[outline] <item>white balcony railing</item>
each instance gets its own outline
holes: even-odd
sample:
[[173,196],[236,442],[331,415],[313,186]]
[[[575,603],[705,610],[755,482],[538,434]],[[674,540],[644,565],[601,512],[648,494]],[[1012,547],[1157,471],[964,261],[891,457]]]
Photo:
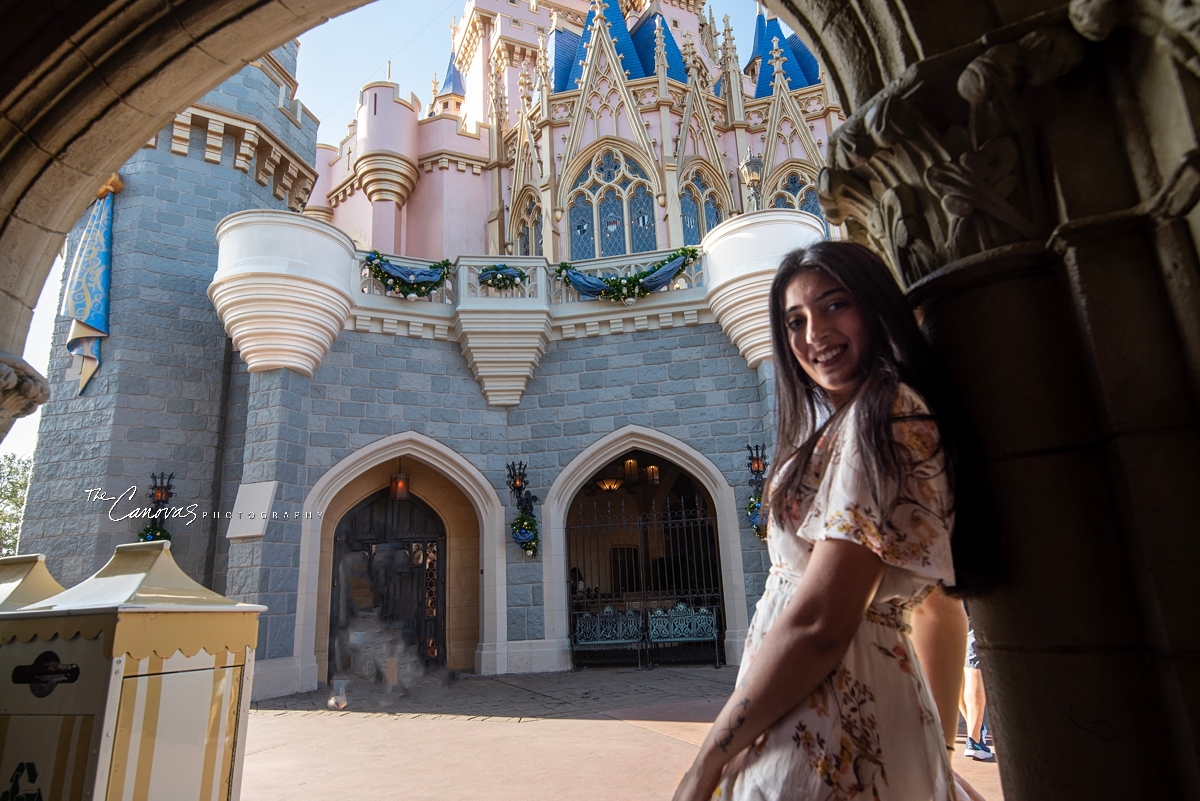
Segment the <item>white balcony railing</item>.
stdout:
[[[369,251],[356,251],[357,263],[360,269],[359,286],[362,294],[380,295],[404,300],[404,294],[388,290],[380,281],[373,277],[365,262]],[[406,302],[426,302],[430,303],[456,305],[456,299],[453,277],[450,277],[441,288],[425,297]],[[426,269],[436,262],[432,261],[384,254],[384,258],[393,265],[413,269]]]
[[[599,277],[603,275],[617,275],[623,277],[639,272],[667,258],[673,251],[663,250],[622,256],[595,259],[573,263],[573,268],[579,272]],[[665,292],[704,286],[703,258],[699,258],[690,264],[671,284],[658,291]],[[554,304],[579,302],[579,294],[556,276],[551,269],[551,279],[550,302]]]
[[[408,302],[402,293],[387,290],[383,284],[372,276],[365,262],[368,252],[358,250],[357,257],[360,270],[359,285],[361,293],[390,297],[406,303],[421,302],[456,306],[465,299],[522,299],[548,299],[549,304],[566,304],[580,302],[579,294],[556,275],[553,268],[541,257],[491,256],[460,256],[452,268],[451,275],[443,287],[424,298]],[[644,270],[670,256],[673,251],[664,250],[622,256],[588,260],[572,264],[577,271],[594,276],[610,275],[627,276]],[[480,284],[479,276],[482,271],[499,264],[521,269],[528,277],[515,287],[503,291]],[[688,265],[661,293],[705,286],[703,257]],[[433,265],[433,261],[385,254],[384,258],[392,264],[413,269],[424,269]]]

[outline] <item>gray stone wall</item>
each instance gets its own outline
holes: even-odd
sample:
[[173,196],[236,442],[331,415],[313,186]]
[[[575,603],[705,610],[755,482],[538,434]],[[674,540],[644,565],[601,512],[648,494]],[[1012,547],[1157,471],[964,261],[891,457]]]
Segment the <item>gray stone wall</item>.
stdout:
[[[286,425],[277,410],[267,421],[253,410],[280,407],[285,395],[251,377],[249,392],[250,432],[265,424],[277,432],[259,445],[246,444],[246,471],[259,447],[290,472],[293,464],[305,464],[304,486],[311,487],[334,464],[379,438],[413,430],[442,442],[464,456],[484,474],[507,507],[508,521],[516,515],[505,484],[505,463],[518,459],[528,462],[530,487],[543,496],[563,468],[600,437],[630,423],[650,427],[686,442],[709,458],[736,487],[739,507],[749,496],[745,466],[746,442],[764,440],[763,396],[771,387],[749,368],[718,325],[699,326],[550,343],[518,406],[508,411],[489,407],[457,344],[451,342],[344,331],[307,385],[307,403],[298,397],[293,380]],[[508,640],[544,638],[541,559],[527,559],[513,543],[507,544]],[[764,548],[739,513],[747,598],[751,609],[762,591],[769,563]],[[299,523],[280,524],[272,570],[296,571]],[[275,400],[265,406],[254,398],[257,392],[274,393]],[[290,654],[290,641],[286,650],[267,650],[265,658]],[[271,586],[291,586],[295,578],[279,579]],[[244,474],[244,481],[265,480],[258,474]],[[286,484],[288,493],[299,491],[299,485]],[[286,606],[281,615],[295,614]]]
[[[76,396],[77,382],[66,380],[72,357],[64,351],[68,322],[60,317],[56,325],[48,374],[52,393],[42,412],[35,461],[22,532],[21,552],[45,552],[51,572],[68,586],[97,571],[118,544],[134,541],[145,520],[110,520],[107,503],[87,503],[85,491],[96,487],[114,496],[134,486],[138,505],[144,505],[150,472],[175,473],[176,505],[197,504],[197,514],[232,507],[232,496],[224,493],[231,471],[228,423],[244,426],[245,414],[224,400],[232,370],[225,332],[205,293],[216,267],[215,225],[226,215],[247,208],[281,209],[286,205],[248,175],[233,168],[233,139],[227,136],[220,165],[204,162],[204,133],[194,127],[189,157],[171,154],[169,127],[159,134],[157,147],[140,150],[120,171],[126,187],[115,199],[109,336],[101,346],[102,365],[81,397]],[[310,161],[315,155],[315,119],[298,129],[278,107],[278,87],[251,65],[205,97],[232,110],[256,115]],[[193,523],[169,522],[176,559],[196,580],[213,582],[216,565],[213,559],[225,529],[202,517]],[[136,505],[123,501],[115,517]]]

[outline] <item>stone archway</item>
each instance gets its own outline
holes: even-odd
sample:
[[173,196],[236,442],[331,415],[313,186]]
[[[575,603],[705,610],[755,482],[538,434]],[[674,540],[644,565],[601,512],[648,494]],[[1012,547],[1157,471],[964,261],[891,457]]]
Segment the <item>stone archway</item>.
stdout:
[[[472,525],[478,539],[479,622],[473,664],[476,672],[490,674],[507,672],[507,644],[505,636],[506,594],[504,510],[493,488],[476,468],[459,455],[437,441],[416,432],[405,432],[377,441],[344,458],[317,481],[304,502],[305,517],[301,531],[301,555],[295,648],[305,666],[311,661],[314,682],[318,672],[318,642],[328,631],[330,559],[324,544],[332,542],[333,529],[342,513],[386,484],[400,457],[416,491],[445,521],[448,529],[458,528],[464,541],[470,538]],[[456,569],[453,555],[450,569]],[[465,575],[454,580],[466,582]],[[449,545],[454,550],[454,536]]]
[[[1000,517],[1012,544],[1014,586],[978,603],[985,670],[1004,661],[1004,672],[988,674],[1000,727],[1005,789],[1022,798],[1200,797],[1200,767],[1195,736],[1200,711],[1190,567],[1200,559],[1193,531],[1199,500],[1200,297],[1197,260],[1200,214],[1192,210],[1200,53],[1195,23],[1172,3],[1094,0],[938,0],[934,2],[767,0],[767,4],[810,40],[848,112],[846,148],[836,147],[822,187],[855,235],[919,255],[945,208],[924,181],[929,165],[903,186],[862,179],[862,167],[897,147],[917,155],[970,119],[975,104],[1027,114],[1016,157],[1025,179],[1035,158],[1042,177],[1024,189],[1046,215],[1031,237],[927,258],[919,279],[904,282],[926,310],[992,457]],[[0,34],[0,172],[0,362],[6,363],[0,431],[45,388],[44,381],[19,359],[33,307],[58,247],[100,182],[181,108],[260,53],[363,0],[184,0],[168,5],[22,4]],[[996,182],[954,154],[941,162],[970,217],[994,208]],[[1062,74],[1054,63],[1076,46],[1044,31],[1068,26],[1088,39],[1077,69]],[[933,129],[888,124],[911,100],[927,112]],[[993,166],[1012,160],[1006,145],[993,145],[984,161]],[[1161,748],[1143,733],[1163,731],[1172,748]],[[488,512],[486,531],[502,531],[502,519]],[[300,592],[310,592],[316,571],[310,568]],[[504,663],[500,645],[486,659]]]
[[728,664],[738,664],[748,627],[748,614],[743,573],[738,511],[733,489],[718,468],[705,456],[679,440],[651,429],[630,424],[598,440],[576,456],[558,476],[548,492],[541,511],[546,534],[542,541],[546,634],[547,645],[559,653],[563,664],[570,666],[568,617],[569,613],[566,519],[570,503],[582,486],[606,464],[627,451],[638,449],[660,455],[684,469],[701,484],[715,505],[717,521],[726,621],[725,652]]

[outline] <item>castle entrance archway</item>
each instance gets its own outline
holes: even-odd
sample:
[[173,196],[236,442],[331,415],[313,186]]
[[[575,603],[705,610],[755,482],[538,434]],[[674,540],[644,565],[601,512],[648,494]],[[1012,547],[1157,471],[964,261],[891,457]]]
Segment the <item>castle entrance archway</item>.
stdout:
[[625,452],[600,468],[578,492],[568,508],[565,532],[569,582],[569,636],[574,666],[626,662],[711,661],[718,666],[722,660],[724,628],[720,552],[715,504],[696,479],[683,468],[651,452],[639,449]]
[[356,677],[407,687],[426,670],[438,668],[446,663],[446,527],[432,507],[410,494],[406,500],[393,500],[388,489],[381,489],[344,514],[336,526],[333,543],[329,651],[329,674],[332,679]]

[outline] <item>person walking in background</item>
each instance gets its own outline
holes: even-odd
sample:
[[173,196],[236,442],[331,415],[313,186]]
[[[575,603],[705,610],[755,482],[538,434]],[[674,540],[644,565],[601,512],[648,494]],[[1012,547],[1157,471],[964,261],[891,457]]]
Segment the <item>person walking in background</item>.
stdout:
[[995,755],[985,743],[984,717],[986,710],[986,698],[982,674],[976,647],[976,642],[973,628],[969,628],[967,638],[967,651],[964,672],[963,689],[960,708],[967,725],[967,740],[963,756],[981,761],[990,761],[995,759]]

